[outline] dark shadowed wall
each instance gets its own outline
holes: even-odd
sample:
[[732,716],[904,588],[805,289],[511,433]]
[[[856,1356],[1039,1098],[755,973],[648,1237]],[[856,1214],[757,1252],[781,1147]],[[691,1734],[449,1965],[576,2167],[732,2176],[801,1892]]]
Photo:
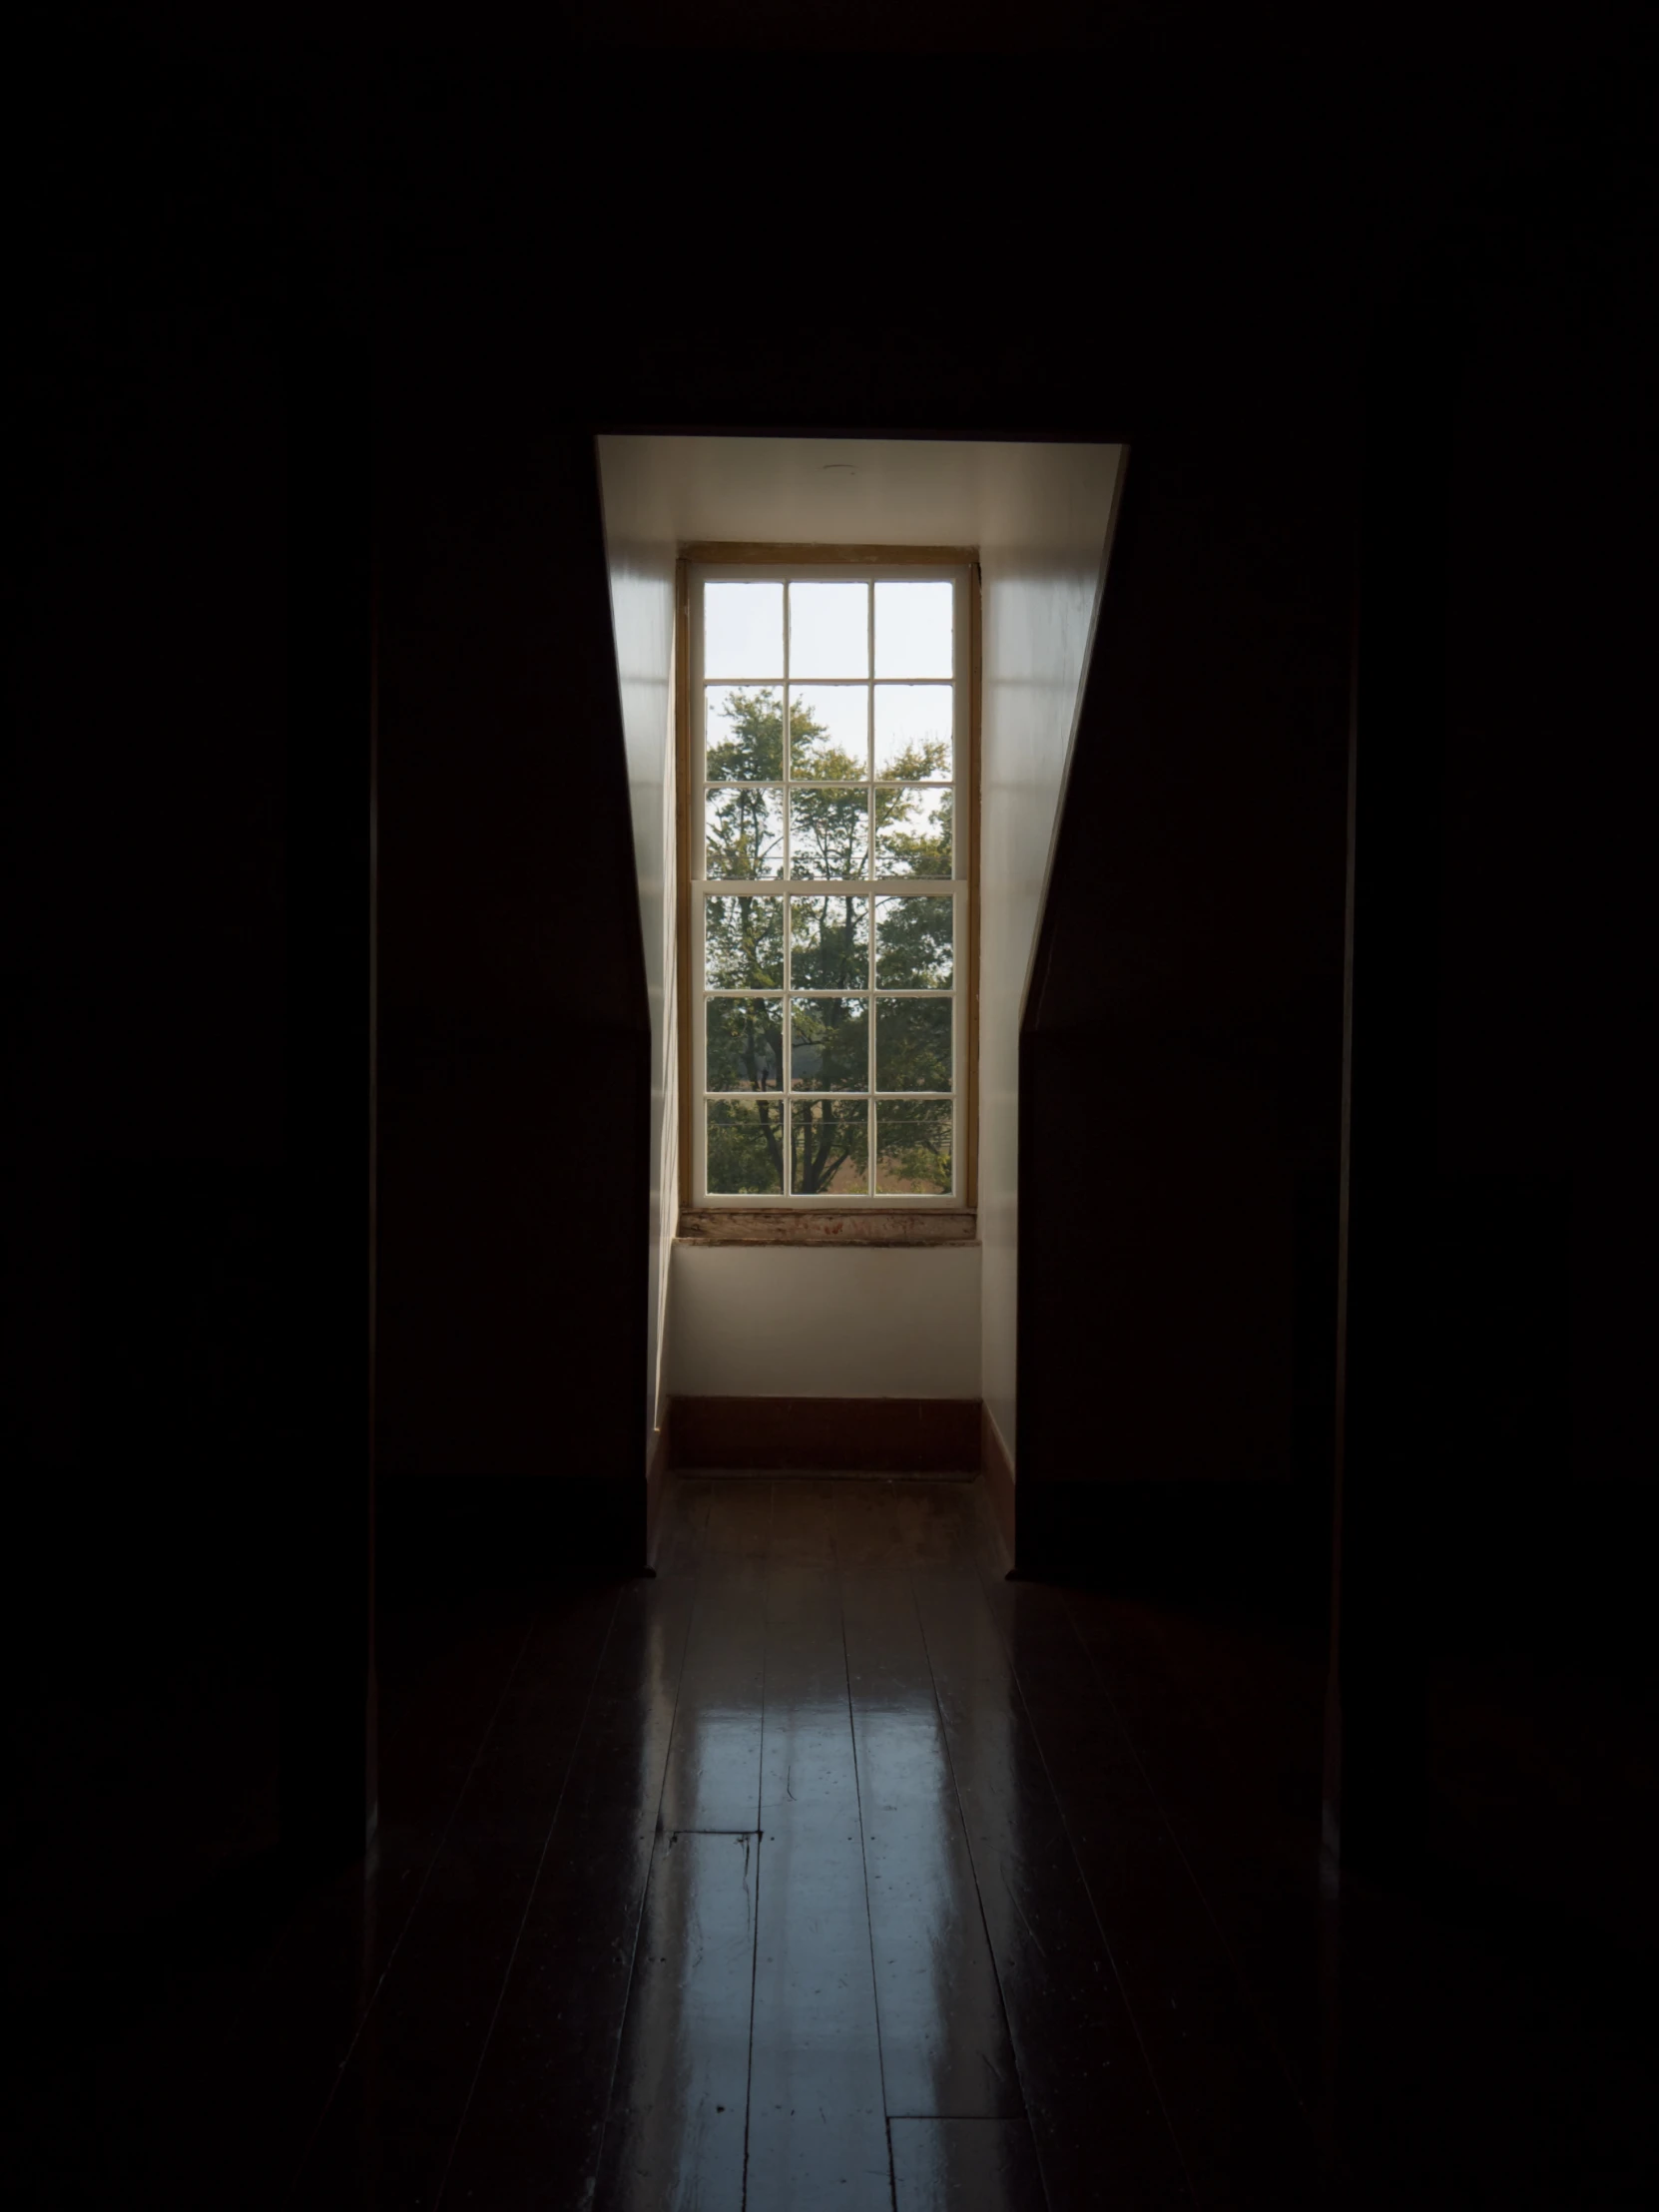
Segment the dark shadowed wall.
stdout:
[[1031,1567],[1081,1557],[1131,1573],[1153,1564],[1136,1550],[1168,1539],[1187,1573],[1225,1525],[1231,1546],[1253,1507],[1234,1493],[1269,1485],[1278,1540],[1299,1475],[1314,1505],[1330,1462],[1341,1059],[1352,462],[1339,439],[1320,453],[1191,435],[1148,438],[1133,448],[1025,1015],[1021,1075],[1020,1559]]
[[1653,1939],[1652,1907],[1629,1885],[1600,1875],[1586,1804],[1650,1853],[1659,1825],[1650,1767],[1631,1747],[1651,1737],[1653,1677],[1639,1533],[1651,1512],[1652,1172],[1637,1123],[1651,950],[1637,913],[1641,828],[1619,796],[1639,783],[1645,677],[1639,646],[1655,449],[1643,388],[1639,261],[1618,216],[1635,183],[1612,143],[1604,167],[1527,183],[1430,257],[1382,325],[1371,372],[1357,686],[1353,1060],[1339,1669],[1344,1856],[1362,1868],[1438,1865]]
[[556,1548],[593,1546],[630,1565],[643,1542],[649,1027],[618,692],[593,441],[485,410],[467,387],[414,412],[394,387],[382,451],[380,1256],[380,1456],[390,1513],[409,1482],[469,1513],[458,1484],[509,1477],[562,1487],[537,1539]]

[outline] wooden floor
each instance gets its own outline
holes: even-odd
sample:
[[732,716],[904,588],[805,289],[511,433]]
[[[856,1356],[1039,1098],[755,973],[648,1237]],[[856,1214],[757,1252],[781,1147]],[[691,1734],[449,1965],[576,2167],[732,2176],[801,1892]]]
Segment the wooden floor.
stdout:
[[[416,1760],[388,1745],[387,1834],[358,1973],[330,1991],[341,2047],[299,2080],[282,2029],[339,1970],[339,1929],[300,1929],[246,2022],[241,2078],[258,2070],[276,2100],[255,2133],[290,2155],[291,2201],[305,2207],[682,2207],[778,2212],[1245,2204],[1291,2208],[1312,2199],[1318,2158],[1297,2075],[1311,2056],[1282,2046],[1250,1981],[1245,1949],[1314,1996],[1312,1807],[1270,1806],[1263,1833],[1234,1840],[1261,1866],[1251,1928],[1223,1929],[1133,1732],[1153,1674],[1161,1708],[1176,1689],[1122,1607],[1115,1625],[1077,1596],[1007,1582],[973,1484],[750,1479],[681,1481],[655,1577],[545,1605],[515,1634],[480,1622],[475,1665],[448,1669],[452,1707],[411,1683],[402,1701],[426,1734]],[[482,1730],[477,1693],[494,1654],[501,1683]],[[397,1802],[402,1776],[420,1773],[421,1802]]]
[[108,1963],[47,2013],[28,2059],[31,2203],[257,2212],[1084,2212],[1084,2208],[1517,2207],[1645,2202],[1644,2043],[1560,1998],[1525,1964],[1345,1892],[1341,1945],[1319,1883],[1320,1654],[1291,1634],[1056,1586],[1009,1582],[976,1483],[747,1478],[680,1480],[651,1580],[391,1605],[383,1627],[382,1827],[372,1862],[270,1916],[254,1894],[219,1892],[131,1952],[121,2005]]

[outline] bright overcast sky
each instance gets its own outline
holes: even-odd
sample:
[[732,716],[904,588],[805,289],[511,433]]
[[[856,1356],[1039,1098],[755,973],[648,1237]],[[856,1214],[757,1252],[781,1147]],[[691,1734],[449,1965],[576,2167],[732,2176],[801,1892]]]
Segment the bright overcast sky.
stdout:
[[[784,585],[774,582],[710,582],[705,585],[704,671],[707,678],[781,682],[784,672]],[[867,632],[870,584],[861,582],[800,582],[791,585],[791,680],[867,679],[869,675]],[[875,583],[875,675],[879,678],[951,678],[953,586],[947,581],[883,581]]]

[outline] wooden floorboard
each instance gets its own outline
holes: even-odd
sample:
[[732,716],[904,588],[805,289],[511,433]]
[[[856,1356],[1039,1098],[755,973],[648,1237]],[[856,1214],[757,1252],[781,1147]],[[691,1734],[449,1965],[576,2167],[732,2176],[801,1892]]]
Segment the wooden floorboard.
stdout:
[[522,1603],[498,1596],[421,1609],[397,1622],[385,1639],[379,1827],[371,1877],[350,1868],[312,1892],[286,1921],[230,2018],[206,2047],[192,2076],[200,2117],[174,2130],[155,2193],[178,2208],[223,2206],[226,2172],[240,2168],[252,2143],[262,2147],[240,2198],[250,2212],[282,2203],[364,2020],[401,1946],[471,1774],[530,1641],[534,1617]]
[[702,2212],[742,2212],[756,1931],[755,1906],[759,1850],[756,1836],[685,1833],[658,1835],[594,2204],[596,2212],[656,2212],[678,2203]]
[[556,1820],[552,1822],[496,2012],[483,2044],[441,2199],[445,2204],[489,2206],[495,2212],[584,2202],[597,2176],[606,2112],[611,2099],[650,1869],[694,1595],[690,1580],[657,1578],[624,1585]]
[[756,1831],[759,1825],[763,1694],[766,1642],[765,1567],[722,1563],[698,1576],[691,1629],[668,1759],[661,1818],[665,1830]]
[[1005,2118],[894,2118],[889,2124],[897,2212],[1048,2212],[1028,2125],[1022,2115]]
[[834,1536],[834,1485],[809,1481],[774,1485],[766,1607],[767,1625],[757,1950],[749,2109],[748,2205],[868,2212],[892,2204],[858,1795]]
[[887,2111],[891,2115],[1003,2115],[1023,2112],[1023,2102],[908,1570],[876,1567],[845,1576],[842,1593]]
[[543,1597],[515,1652],[505,1623],[472,1620],[450,1640],[413,1638],[394,1701],[412,1762],[390,1797],[393,1895],[378,1927],[348,1883],[288,1947],[335,1963],[335,2056],[322,2034],[286,2095],[322,2115],[291,2202],[323,2212],[476,2205],[500,2212],[582,2203],[609,2212],[693,2203],[737,2212],[1086,2212],[1089,2207],[1302,2206],[1309,2133],[1182,1845],[1199,1812],[1165,1745],[1166,1808],[1134,1732],[1166,1728],[1159,1697],[1205,1742],[1226,1719],[1191,1709],[1202,1685],[1171,1682],[1151,1624],[1116,1621],[1086,1598],[1007,1582],[973,1484],[679,1476],[665,1504],[654,1579]]
[[295,2195],[306,2205],[354,2207],[368,2201],[385,2211],[432,2203],[441,2184],[583,1724],[618,1598],[609,1590],[588,1592],[539,1619],[464,1789],[389,1974],[372,2002],[301,2168]]
[[1043,2178],[1052,2205],[1084,2205],[1098,2189],[1103,2157],[1112,2176],[1112,2202],[1135,2207],[1188,2205],[1192,2197],[1165,2111],[1077,1864],[1041,1753],[976,1573],[969,1569],[915,1569],[914,1583],[947,1744]]
[[1087,1694],[1088,1669],[1063,1592],[1038,1585],[998,1582],[986,1590],[1096,1918],[1164,2100],[1199,2206],[1293,2212],[1314,2202],[1320,2185],[1314,2129],[1261,2030],[1243,1979],[1108,1700]]
[[[1332,1906],[1317,1885],[1320,1655],[1290,1627],[1012,1580],[973,1484],[680,1475],[665,1500],[655,1575],[590,1590],[463,1594],[394,1619],[383,1642],[387,1728],[377,1859],[274,1905],[255,1862],[235,1895],[145,1933],[146,1950],[90,1967],[52,2021],[86,2013],[87,2058],[19,2076],[40,2086],[25,2148],[65,2146],[60,2202],[246,2212],[720,2208],[720,2212],[1094,2212],[1095,2206],[1226,2212],[1400,2212],[1404,2205],[1502,2203],[1506,2211],[1649,2201],[1651,2034],[1623,1959],[1539,1966],[1537,1944],[1439,1926],[1425,1905],[1349,1886]],[[142,2013],[121,1992],[149,1959],[158,1983]]]
[[1322,1915],[1319,1880],[1323,1665],[1280,1634],[1078,1590],[1064,1597],[1101,1694],[1118,1716],[1183,1858],[1207,1903],[1261,2020],[1305,2104],[1312,2108],[1320,2095],[1323,2058],[1319,2036]]

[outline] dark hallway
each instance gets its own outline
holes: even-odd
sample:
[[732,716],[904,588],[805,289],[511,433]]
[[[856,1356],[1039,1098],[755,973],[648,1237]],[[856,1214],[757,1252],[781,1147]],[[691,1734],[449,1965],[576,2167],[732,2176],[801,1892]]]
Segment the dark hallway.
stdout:
[[[96,9],[23,58],[6,477],[0,1341],[7,1730],[0,1758],[7,2069],[0,2189],[40,2212],[800,2207],[1611,2212],[1655,2200],[1655,1753],[1649,734],[1655,573],[1653,16],[1621,0],[1551,10],[1171,6],[780,10],[728,0],[695,29],[640,0],[507,36],[490,14],[232,22],[181,0],[145,35]],[[707,534],[603,484],[602,448],[792,443],[833,514],[854,444],[1047,455],[1043,513],[1002,540],[917,536],[982,571],[981,887],[1025,918],[982,974],[977,1093],[1009,1174],[945,1259],[1001,1270],[997,1452],[988,1378],[909,1398],[673,1380],[671,1128],[673,775],[643,781],[632,735],[668,698],[677,566]],[[801,1451],[793,1472],[700,1473],[681,1392]],[[906,1478],[820,1480],[861,1421]],[[1074,459],[1118,452],[1106,539]],[[1018,659],[1062,603],[1076,658]]]

